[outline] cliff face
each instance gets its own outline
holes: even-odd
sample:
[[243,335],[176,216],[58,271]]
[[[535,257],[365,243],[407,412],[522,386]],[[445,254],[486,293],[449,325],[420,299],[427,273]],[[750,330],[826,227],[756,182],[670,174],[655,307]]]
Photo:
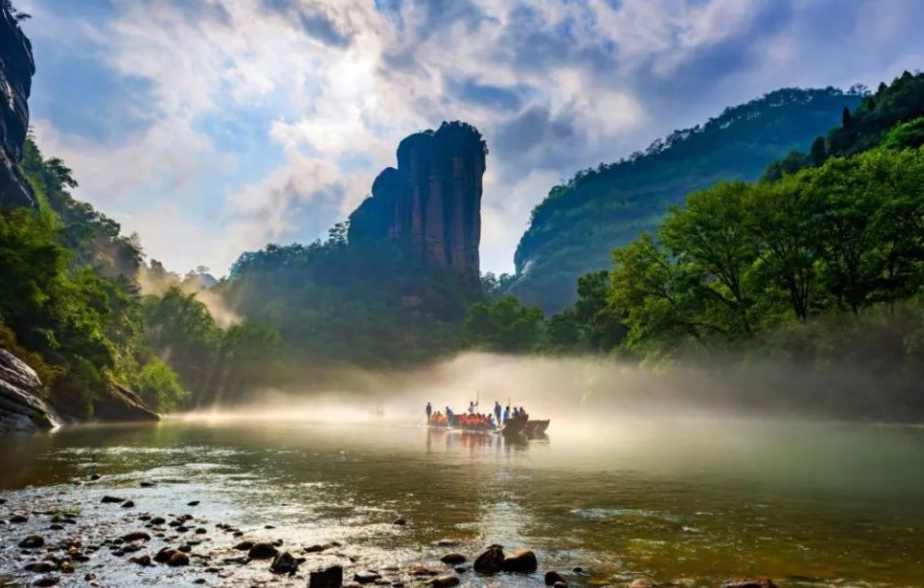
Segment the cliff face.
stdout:
[[479,252],[481,225],[480,211],[487,150],[479,132],[467,123],[443,123],[436,132],[428,131],[409,136],[401,142],[397,151],[398,167],[385,169],[374,182],[371,194],[350,217],[348,239],[351,244],[373,244],[391,241],[396,243],[409,258],[427,267],[450,269],[467,282],[477,283],[480,275]]
[[42,399],[42,384],[34,370],[7,351],[0,347],[0,434],[15,431],[33,431],[53,428],[58,423],[55,413]]
[[14,16],[5,6],[0,11],[0,208],[9,208],[21,206],[34,206],[35,202],[30,189],[16,171],[15,166],[21,159],[29,121],[28,100],[31,90],[31,83],[35,70],[31,44],[20,29]]

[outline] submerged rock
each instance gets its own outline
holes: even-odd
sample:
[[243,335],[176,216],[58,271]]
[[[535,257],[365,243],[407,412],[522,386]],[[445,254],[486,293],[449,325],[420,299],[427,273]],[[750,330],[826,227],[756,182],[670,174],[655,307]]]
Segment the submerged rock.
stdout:
[[343,570],[341,566],[338,565],[311,572],[309,576],[309,588],[341,588],[343,584]]
[[45,576],[47,577],[40,578],[33,583],[33,586],[40,588],[45,588],[49,587],[54,586],[60,583],[60,577],[54,576]]
[[521,550],[503,559],[502,566],[503,571],[517,573],[532,573],[538,570],[538,563],[535,553],[529,550]]
[[729,581],[724,584],[723,588],[777,588],[771,578],[759,578],[757,579],[741,579]]
[[125,502],[126,499],[118,497],[112,496],[106,496],[102,497],[101,503],[106,504],[116,504]]
[[245,541],[240,542],[232,548],[239,551],[248,551],[255,546],[254,541],[249,541],[245,540]]
[[639,578],[634,580],[630,583],[629,588],[656,588],[657,584],[651,580],[646,578]]
[[494,575],[502,570],[505,559],[502,547],[497,545],[492,545],[474,561],[474,569],[477,573],[485,575]]

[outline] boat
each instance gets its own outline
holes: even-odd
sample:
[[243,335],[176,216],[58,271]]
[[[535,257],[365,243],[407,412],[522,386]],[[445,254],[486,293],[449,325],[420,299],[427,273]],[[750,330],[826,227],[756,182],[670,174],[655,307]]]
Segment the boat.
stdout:
[[527,420],[523,431],[526,436],[531,437],[538,437],[544,435],[549,426],[550,422],[549,418],[544,420]]

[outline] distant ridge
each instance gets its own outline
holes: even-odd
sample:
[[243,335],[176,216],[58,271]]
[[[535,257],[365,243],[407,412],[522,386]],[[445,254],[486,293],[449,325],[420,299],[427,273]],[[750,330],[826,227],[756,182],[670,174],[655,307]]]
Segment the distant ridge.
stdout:
[[721,115],[693,128],[676,131],[665,138],[654,141],[645,152],[638,152],[618,162],[580,171],[567,184],[554,187],[549,194],[532,212],[529,227],[521,239],[515,254],[516,277],[506,289],[525,303],[538,305],[547,312],[559,312],[576,299],[576,278],[590,271],[610,268],[612,248],[635,239],[641,232],[657,227],[663,215],[671,205],[680,204],[688,193],[704,188],[721,180],[757,180],[769,164],[794,149],[808,150],[814,138],[840,123],[842,109],[857,107],[864,95],[863,90],[815,89],[788,88],[775,91],[744,104],[726,109]]

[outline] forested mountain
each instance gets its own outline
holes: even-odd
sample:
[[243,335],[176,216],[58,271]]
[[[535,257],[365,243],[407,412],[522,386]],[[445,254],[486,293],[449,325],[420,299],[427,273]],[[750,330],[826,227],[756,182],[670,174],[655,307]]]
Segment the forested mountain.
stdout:
[[683,206],[672,206],[658,228],[612,251],[612,272],[594,271],[577,280],[578,302],[548,319],[510,297],[472,307],[465,325],[465,341],[473,347],[500,351],[563,354],[601,353],[662,365],[720,366],[723,381],[740,377],[744,388],[730,391],[730,397],[754,407],[782,407],[802,414],[819,408],[853,418],[918,419],[924,412],[920,383],[924,375],[924,76],[907,73],[863,99],[857,109],[843,111],[841,123],[813,142],[810,153],[794,151],[770,165],[760,182],[722,181],[688,195]]
[[402,364],[431,358],[459,349],[461,324],[469,304],[479,297],[478,280],[482,177],[486,168],[487,147],[477,129],[462,122],[444,122],[438,130],[419,132],[401,141],[397,151],[398,168],[386,168],[373,183],[372,193],[350,217],[349,223],[334,226],[327,241],[307,245],[269,246],[258,252],[244,253],[232,269],[229,282],[220,289],[233,308],[242,315],[279,330],[287,353],[297,357],[375,366]]
[[670,205],[681,203],[686,195],[722,180],[756,180],[770,163],[793,149],[807,149],[814,138],[839,122],[843,108],[855,108],[864,96],[860,88],[847,91],[828,89],[781,89],[742,105],[726,109],[721,115],[700,126],[677,131],[652,143],[645,152],[638,152],[618,162],[579,172],[567,184],[554,187],[544,201],[533,210],[528,228],[515,253],[516,277],[506,290],[525,303],[538,305],[547,312],[557,312],[576,300],[575,284],[579,275],[608,267],[612,247],[631,241],[644,231],[656,228]]

